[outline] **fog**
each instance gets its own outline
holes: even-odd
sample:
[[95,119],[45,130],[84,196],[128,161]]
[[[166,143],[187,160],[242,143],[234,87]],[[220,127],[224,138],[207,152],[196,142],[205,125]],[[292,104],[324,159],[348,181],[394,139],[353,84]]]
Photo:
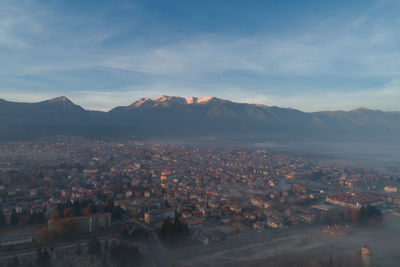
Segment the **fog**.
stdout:
[[305,141],[271,138],[243,138],[245,139],[234,138],[208,137],[206,136],[202,138],[171,138],[155,139],[150,141],[164,144],[185,145],[208,146],[230,148],[261,149],[265,149],[271,152],[282,153],[294,156],[304,157],[313,160],[315,160],[324,165],[333,165],[347,167],[355,167],[375,169],[390,175],[398,175],[400,163],[400,139],[386,140],[339,141],[335,140],[317,141]]
[[254,146],[267,148],[271,151],[280,152],[293,155],[310,158],[310,159],[317,160],[321,163],[327,165],[332,165],[358,167],[377,169],[383,171],[388,174],[398,175],[398,168],[400,165],[400,141],[376,142],[369,142],[365,141],[355,142],[340,142],[336,141],[328,142],[293,142],[288,141],[284,142],[275,142],[255,143]]
[[371,258],[372,266],[398,266],[400,259],[400,228],[400,218],[388,214],[382,224],[367,228],[355,228],[350,233],[333,236],[327,233],[322,233],[322,226],[314,226],[276,231],[267,231],[260,234],[248,235],[244,238],[240,237],[207,246],[202,248],[182,249],[170,256],[172,263],[178,266],[311,266],[324,266],[331,254],[335,266],[357,266],[360,262],[360,250],[363,245],[367,245],[371,250]]

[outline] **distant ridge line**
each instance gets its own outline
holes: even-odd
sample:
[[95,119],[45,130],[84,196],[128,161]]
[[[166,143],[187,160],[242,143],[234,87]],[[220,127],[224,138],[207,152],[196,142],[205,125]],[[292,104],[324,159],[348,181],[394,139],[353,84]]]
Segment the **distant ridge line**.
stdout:
[[[381,112],[396,113],[400,113],[400,111],[385,111],[378,109],[373,109],[362,106],[353,109],[347,110],[325,110],[309,112],[302,111],[294,108],[288,107],[270,106],[263,104],[256,103],[234,102],[229,100],[218,98],[213,96],[201,97],[197,97],[193,96],[185,97],[164,95],[157,97],[156,98],[143,97],[135,101],[131,104],[127,106],[117,106],[120,107],[139,106],[142,104],[150,102],[159,103],[172,101],[181,102],[181,104],[205,104],[211,101],[228,102],[238,104],[254,105],[258,107],[275,107],[280,108],[297,110],[305,113],[328,112],[355,112],[370,111]],[[79,107],[66,96],[59,96],[53,98],[36,102],[29,102],[9,101],[3,98],[0,98],[0,101],[11,103],[29,103],[31,104],[47,102],[60,102],[69,103]],[[92,111],[97,111],[96,109]],[[109,109],[111,110],[115,108]]]

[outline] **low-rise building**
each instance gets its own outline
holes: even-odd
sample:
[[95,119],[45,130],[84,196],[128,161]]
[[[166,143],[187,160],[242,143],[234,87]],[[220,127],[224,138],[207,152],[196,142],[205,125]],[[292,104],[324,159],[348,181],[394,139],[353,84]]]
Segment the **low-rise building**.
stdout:
[[0,246],[5,246],[16,245],[26,243],[30,243],[34,241],[37,237],[37,232],[44,226],[38,226],[34,227],[27,227],[9,228],[3,229],[0,233]]

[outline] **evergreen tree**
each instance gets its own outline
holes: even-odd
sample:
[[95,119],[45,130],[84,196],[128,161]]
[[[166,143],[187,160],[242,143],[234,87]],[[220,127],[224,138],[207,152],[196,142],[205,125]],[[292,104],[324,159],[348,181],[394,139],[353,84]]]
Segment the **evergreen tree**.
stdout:
[[15,254],[12,260],[8,265],[10,267],[15,267],[19,266],[19,262],[17,257]]
[[120,233],[120,238],[124,240],[130,239],[128,238],[130,237],[129,234],[128,229],[126,228],[124,228]]
[[330,267],[334,267],[332,254],[329,255],[329,259],[328,266]]
[[96,205],[94,203],[90,202],[88,205],[89,212],[92,214],[94,214],[98,212]]
[[28,220],[28,224],[41,224],[45,223],[45,218],[43,212],[33,212],[30,216]]
[[42,251],[41,247],[40,249],[39,247],[38,250],[36,254],[36,266],[39,267],[50,267],[51,265],[50,260],[50,256],[47,250],[46,249]]
[[376,221],[380,221],[382,216],[380,209],[374,206],[368,205],[366,207],[362,207],[360,210],[359,215],[359,220],[360,224],[364,225],[368,225],[368,223],[371,218],[375,220]]
[[82,254],[82,251],[80,247],[78,245],[75,251],[75,253],[78,257],[79,256]]
[[11,226],[12,225],[17,225],[19,222],[19,218],[18,214],[17,214],[15,209],[13,207],[10,221]]
[[92,255],[100,256],[101,252],[101,246],[100,241],[96,238],[98,237],[93,237],[89,240],[88,245],[88,252],[91,256]]
[[36,260],[37,266],[40,261],[42,255],[42,251],[41,247],[39,247],[36,254]]
[[44,267],[49,267],[51,266],[50,261],[50,256],[47,250],[48,249],[45,249],[42,254],[42,261],[41,259],[42,265]]
[[120,220],[123,214],[123,209],[119,206],[118,205],[113,207],[111,213],[112,213],[111,215],[111,219],[114,220]]
[[6,218],[1,210],[0,211],[0,227],[2,227],[6,225]]
[[109,267],[110,265],[109,266],[107,258],[105,255],[102,259],[102,267]]
[[108,198],[104,205],[104,210],[105,212],[109,212],[111,213],[113,208],[115,207],[114,202],[113,200],[109,198],[109,200]]
[[133,266],[140,265],[140,264],[142,260],[142,256],[137,247],[135,246],[122,243],[118,244],[120,245],[115,245],[111,246],[110,251],[110,260],[116,264],[116,266],[122,267],[129,266]]
[[162,238],[166,241],[173,242],[178,242],[182,240],[186,237],[189,232],[189,229],[187,225],[183,222],[181,218],[177,215],[175,219],[173,224],[169,219],[165,220],[160,231],[160,234]]
[[104,250],[107,251],[108,251],[109,247],[108,240],[106,240],[104,246]]

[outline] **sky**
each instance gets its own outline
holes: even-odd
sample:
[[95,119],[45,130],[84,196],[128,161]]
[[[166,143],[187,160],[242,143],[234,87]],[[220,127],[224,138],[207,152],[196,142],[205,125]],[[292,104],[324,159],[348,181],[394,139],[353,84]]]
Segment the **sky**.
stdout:
[[87,109],[108,110],[116,106],[128,105],[142,97],[157,97],[161,95],[192,96],[202,97],[213,96],[234,101],[295,108],[305,111],[334,110],[350,110],[361,106],[374,109],[400,111],[400,8],[400,2],[395,0],[325,1],[316,0],[270,1],[203,0],[117,1],[99,0],[78,1],[70,0],[62,1],[0,0],[0,97],[9,101],[36,102],[59,96],[66,96],[75,103]]

